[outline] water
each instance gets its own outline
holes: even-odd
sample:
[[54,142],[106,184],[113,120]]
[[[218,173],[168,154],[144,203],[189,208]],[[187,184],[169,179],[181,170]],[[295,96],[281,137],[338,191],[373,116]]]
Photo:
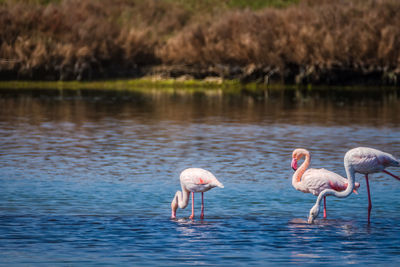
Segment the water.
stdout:
[[[361,184],[359,195],[352,195],[344,200],[327,197],[328,219],[318,218],[313,226],[305,222],[316,197],[295,190],[291,185],[291,151],[299,146],[311,150],[313,167],[324,167],[345,176],[342,157],[348,149],[358,146],[370,146],[400,156],[400,97],[396,91],[311,92],[289,90],[233,94],[212,90],[203,92],[165,91],[134,92],[130,91],[57,91],[35,90],[14,91],[2,89],[0,94],[0,262],[1,266],[20,265],[84,265],[141,266],[145,264],[163,266],[194,265],[246,266],[326,264],[399,264],[400,258],[400,182],[384,174],[374,174],[370,180],[373,204],[371,225],[367,224],[367,196],[364,178],[357,174],[357,179]],[[170,202],[179,185],[179,172],[193,166],[209,169],[225,185],[225,189],[215,188],[205,194],[205,219],[200,221],[200,194],[195,195],[196,220],[189,220],[190,208],[177,211],[177,220],[170,220]],[[399,175],[399,170],[390,170]]]

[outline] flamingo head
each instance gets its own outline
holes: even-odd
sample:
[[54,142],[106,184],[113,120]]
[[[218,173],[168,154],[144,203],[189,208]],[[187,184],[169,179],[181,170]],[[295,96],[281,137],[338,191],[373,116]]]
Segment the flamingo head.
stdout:
[[291,164],[292,169],[295,171],[297,170],[297,159],[295,158],[293,158]]
[[298,148],[299,149],[295,149],[292,154],[292,159],[291,166],[294,171],[298,170],[297,169],[297,163],[302,157],[308,155],[309,157],[309,153],[306,149]]
[[176,217],[176,211],[178,207],[177,199],[175,198],[174,198],[171,204],[171,219],[175,219]]
[[318,216],[320,210],[320,206],[319,204],[315,204],[311,209],[309,214],[308,221],[309,224],[312,224],[317,216]]
[[359,193],[357,191],[360,186],[360,183],[356,182],[355,182],[353,191],[356,195],[357,194]]

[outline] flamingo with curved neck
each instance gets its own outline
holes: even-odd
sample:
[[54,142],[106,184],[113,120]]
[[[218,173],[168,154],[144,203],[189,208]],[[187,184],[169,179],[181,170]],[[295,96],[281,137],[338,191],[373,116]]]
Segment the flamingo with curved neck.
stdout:
[[396,176],[384,169],[391,166],[396,167],[400,167],[400,161],[390,154],[376,149],[365,147],[358,147],[350,150],[345,154],[344,161],[344,165],[349,182],[349,186],[344,192],[337,192],[333,190],[327,189],[321,192],[318,197],[315,205],[311,208],[308,220],[309,223],[312,223],[319,213],[321,199],[326,196],[331,195],[342,198],[349,196],[352,192],[350,188],[354,187],[355,173],[357,172],[365,175],[368,194],[368,223],[370,223],[370,213],[372,208],[368,178],[368,174],[382,171],[390,175],[399,180],[400,180],[400,177]]
[[[347,179],[335,173],[325,169],[307,169],[311,162],[311,157],[309,152],[305,149],[300,148],[294,150],[292,154],[292,163],[291,165],[295,172],[292,178],[292,184],[295,189],[302,192],[306,193],[310,193],[317,196],[325,189],[330,189],[338,191],[342,191],[348,188],[348,184]],[[328,217],[327,216],[326,207],[326,199],[324,196],[324,218]],[[304,157],[306,158],[299,168],[297,168],[297,164],[299,160]],[[359,185],[360,184],[356,183],[354,190],[358,189]]]
[[192,192],[192,215],[188,218],[193,219],[194,217],[194,192],[202,192],[201,214],[200,218],[203,219],[204,217],[204,197],[203,193],[215,187],[224,188],[223,184],[219,182],[215,176],[210,172],[206,170],[199,168],[188,168],[181,172],[180,179],[182,191],[177,191],[171,203],[171,218],[176,218],[176,211],[178,207],[182,209],[186,208],[188,204],[189,200],[189,193]]

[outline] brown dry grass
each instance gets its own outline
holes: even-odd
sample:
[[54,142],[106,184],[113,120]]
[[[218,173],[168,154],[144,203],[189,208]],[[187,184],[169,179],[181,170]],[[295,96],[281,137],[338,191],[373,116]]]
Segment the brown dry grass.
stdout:
[[93,77],[111,77],[121,75],[136,75],[138,66],[159,63],[160,59],[155,57],[155,46],[167,35],[183,27],[188,17],[184,11],[171,4],[159,3],[154,0],[145,1],[111,0],[100,1],[90,0],[86,1],[72,0],[65,0],[58,4],[40,5],[32,4],[12,3],[0,7],[0,66],[3,76],[10,73],[17,77],[40,79],[48,77],[54,79],[89,79]]
[[325,1],[317,5],[308,3],[282,10],[267,9],[260,12],[243,11],[230,13],[208,25],[196,25],[185,28],[180,34],[168,40],[167,44],[158,50],[159,56],[165,63],[172,64],[208,65],[212,64],[237,65],[243,66],[254,64],[260,68],[271,67],[277,67],[283,72],[287,71],[297,73],[308,71],[316,73],[316,69],[328,71],[334,69],[359,71],[365,73],[384,70],[400,73],[400,3],[394,0],[382,1]]
[[96,1],[63,0],[59,3],[46,5],[12,3],[0,5],[0,78],[5,79],[11,78],[52,79],[83,79],[141,75],[141,67],[151,65],[185,65],[207,68],[220,65],[235,68],[259,70],[262,76],[274,69],[284,81],[292,82],[341,80],[349,78],[344,73],[378,74],[378,78],[390,77],[390,83],[397,83],[400,72],[400,0],[352,0],[316,1],[306,0],[297,5],[282,9],[267,8],[259,11],[242,10],[196,14],[171,1],[110,0]]

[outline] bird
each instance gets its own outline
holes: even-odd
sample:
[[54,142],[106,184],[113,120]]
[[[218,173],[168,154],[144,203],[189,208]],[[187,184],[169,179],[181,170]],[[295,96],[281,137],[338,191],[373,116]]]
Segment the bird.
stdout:
[[383,172],[399,180],[400,180],[400,177],[397,176],[384,169],[390,167],[400,167],[400,160],[396,158],[392,155],[388,153],[372,148],[364,147],[358,147],[348,151],[345,156],[345,160],[350,167],[352,172],[360,173],[365,175],[365,177],[368,195],[368,223],[370,223],[370,214],[372,209],[372,205],[370,193],[369,181],[368,174]]
[[194,192],[201,192],[202,199],[201,208],[201,213],[200,218],[203,219],[204,217],[204,192],[216,187],[224,188],[224,185],[220,182],[217,179],[210,171],[200,168],[189,168],[182,171],[180,175],[180,179],[182,191],[177,191],[171,203],[171,218],[174,219],[176,218],[176,211],[178,207],[182,209],[186,208],[188,204],[190,191],[192,195],[192,215],[188,218],[193,219],[194,217]]
[[[292,184],[295,189],[302,192],[306,193],[310,193],[317,196],[325,189],[332,189],[337,191],[341,191],[345,190],[348,186],[348,180],[340,175],[328,170],[324,169],[316,169],[312,168],[310,169],[306,169],[309,167],[311,160],[310,152],[307,150],[302,148],[298,148],[293,151],[292,156],[292,161],[291,165],[295,172],[292,178]],[[305,160],[299,168],[297,168],[297,162],[305,156]],[[326,199],[324,196],[324,218],[328,217],[327,216],[326,207]],[[356,182],[354,192],[359,188],[360,184]]]
[[384,172],[399,180],[399,177],[385,170],[388,167],[400,167],[400,161],[390,154],[373,148],[365,147],[357,147],[346,152],[344,159],[344,164],[349,183],[348,188],[343,192],[337,192],[329,189],[322,191],[319,195],[315,204],[310,211],[308,222],[312,223],[319,213],[319,206],[322,198],[328,195],[334,195],[338,197],[346,197],[350,195],[355,182],[355,173],[360,173],[365,175],[368,197],[368,225],[370,222],[370,215],[372,207],[369,184],[368,175],[369,174],[380,172]]

